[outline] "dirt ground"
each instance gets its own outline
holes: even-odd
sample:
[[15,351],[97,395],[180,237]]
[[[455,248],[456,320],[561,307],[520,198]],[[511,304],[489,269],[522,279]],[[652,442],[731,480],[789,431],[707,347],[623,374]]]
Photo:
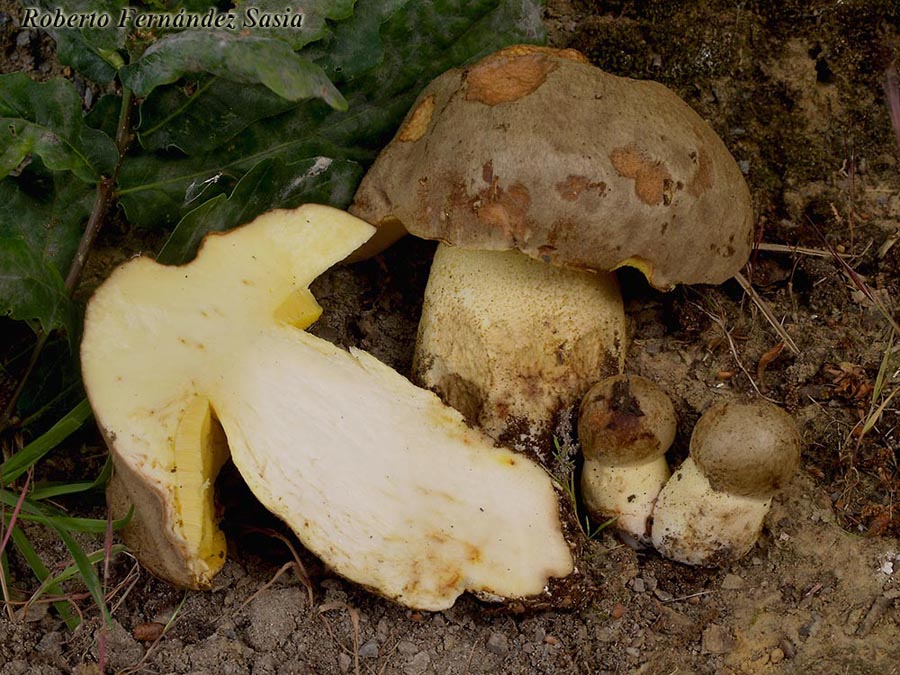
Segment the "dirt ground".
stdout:
[[[747,275],[799,349],[772,355],[781,339],[737,283],[656,293],[635,273],[621,276],[631,336],[628,370],[658,381],[675,401],[680,430],[670,457],[673,465],[685,458],[691,429],[707,405],[734,392],[768,397],[796,415],[807,443],[800,474],[774,502],[758,546],[728,569],[694,569],[624,547],[606,533],[586,543],[579,564],[591,590],[576,611],[504,616],[465,596],[449,611],[432,614],[404,610],[331,575],[308,554],[300,553],[313,581],[313,597],[292,571],[269,583],[290,557],[283,543],[249,528],[278,526],[258,510],[225,506],[231,537],[228,562],[209,593],[184,593],[150,577],[125,556],[111,570],[115,627],[105,638],[108,672],[301,674],[626,673],[845,673],[900,674],[900,444],[896,403],[887,403],[871,430],[860,438],[861,424],[900,383],[900,362],[886,318],[826,250],[838,250],[890,313],[900,287],[900,155],[883,91],[886,69],[900,57],[900,4],[888,0],[627,2],[549,1],[546,16],[552,44],[577,48],[602,68],[617,74],[658,80],[673,88],[713,125],[738,161],[752,189],[761,246]],[[376,260],[330,271],[312,287],[326,313],[312,331],[337,343],[358,345],[407,373],[432,244],[407,239]],[[72,635],[53,614],[39,609],[22,621],[0,623],[0,675],[97,673],[99,620],[85,601],[86,622]],[[11,15],[0,13],[0,46],[4,65],[41,71],[47,38],[19,31]],[[888,378],[882,397],[873,401],[873,383],[886,353]],[[101,258],[126,255],[109,239]],[[771,244],[808,247],[806,252],[772,250]],[[232,476],[225,492],[241,495],[241,484]],[[61,556],[48,539],[43,553]],[[152,640],[174,615],[166,636]],[[101,503],[77,506],[98,513]]]

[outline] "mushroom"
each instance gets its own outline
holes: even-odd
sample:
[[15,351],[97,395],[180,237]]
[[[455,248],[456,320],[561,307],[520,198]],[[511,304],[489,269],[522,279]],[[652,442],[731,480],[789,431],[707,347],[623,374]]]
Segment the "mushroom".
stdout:
[[799,465],[802,442],[795,420],[782,409],[768,402],[759,400],[747,403],[721,402],[711,406],[698,422],[690,440],[690,455],[664,486],[657,499],[652,528],[653,545],[664,556],[691,565],[719,565],[738,559],[747,553],[757,540],[774,495],[789,483]]
[[363,351],[345,351],[304,331],[322,312],[307,287],[314,278],[363,243],[374,231],[368,224],[341,211],[312,204],[293,211],[273,211],[228,234],[208,236],[195,260],[182,267],[165,267],[143,256],[118,268],[89,301],[81,350],[85,388],[112,454],[115,471],[107,495],[115,518],[135,509],[123,538],[149,570],[180,587],[206,588],[225,560],[225,540],[215,521],[214,486],[217,472],[229,455],[258,500],[292,528],[304,545],[340,574],[406,606],[432,610],[447,608],[466,590],[504,598],[540,597],[550,580],[573,572],[572,553],[564,536],[556,492],[548,475],[527,456],[497,447],[489,437],[468,427],[460,414]]
[[582,499],[589,515],[597,521],[615,518],[614,526],[625,541],[635,548],[649,547],[653,509],[658,493],[671,474],[664,454],[675,439],[676,417],[672,401],[656,384],[642,377],[630,375],[618,375],[604,380],[590,388],[581,405],[578,426],[578,432],[584,458],[581,482]]
[[[615,77],[592,66],[579,52],[518,45],[499,51],[468,67],[445,72],[425,88],[392,141],[379,156],[358,188],[351,211],[380,228],[374,239],[355,256],[371,255],[406,233],[440,241],[428,284],[414,360],[414,379],[465,411],[468,417],[496,437],[520,438],[523,430],[542,445],[555,412],[575,404],[598,378],[621,372],[625,350],[624,315],[612,271],[625,265],[640,269],[654,287],[668,289],[679,283],[720,283],[737,273],[748,258],[752,239],[752,214],[749,191],[736,163],[711,127],[676,95],[658,83]],[[587,305],[595,319],[585,319],[582,304]],[[571,300],[576,288],[582,299]]]

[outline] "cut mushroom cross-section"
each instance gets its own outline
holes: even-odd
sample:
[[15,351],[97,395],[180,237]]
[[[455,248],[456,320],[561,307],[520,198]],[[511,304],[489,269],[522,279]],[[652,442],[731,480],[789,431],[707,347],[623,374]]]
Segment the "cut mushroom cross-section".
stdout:
[[124,536],[146,566],[163,578],[186,587],[207,587],[224,559],[224,540],[214,520],[213,484],[228,453],[258,499],[295,531],[303,543],[338,573],[400,603],[423,609],[443,609],[468,590],[512,599],[540,594],[550,580],[573,572],[572,554],[562,532],[556,493],[547,474],[526,457],[494,446],[490,439],[465,425],[461,415],[364,352],[343,350],[303,331],[321,312],[306,286],[319,274],[369,238],[373,228],[348,214],[319,205],[275,212],[227,234],[208,237],[194,262],[182,267],[165,267],[143,257],[121,266],[97,292],[88,307],[82,353],[85,384],[99,424],[111,448],[116,469],[108,494],[116,515],[134,505],[136,513]]

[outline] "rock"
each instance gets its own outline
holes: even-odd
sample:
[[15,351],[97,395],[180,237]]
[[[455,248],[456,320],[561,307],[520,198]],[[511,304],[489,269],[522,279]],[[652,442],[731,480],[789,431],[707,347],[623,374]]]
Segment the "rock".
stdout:
[[644,580],[640,577],[636,577],[633,581],[632,590],[636,593],[642,593],[646,590],[645,588],[645,584]]
[[722,582],[721,587],[724,590],[739,590],[745,588],[746,582],[739,576],[732,574],[726,574]]
[[403,672],[407,675],[421,675],[427,670],[431,660],[430,656],[426,651],[421,651],[414,656],[408,664],[404,667]]
[[725,628],[716,624],[711,624],[703,631],[702,638],[702,652],[708,654],[714,654],[719,655],[728,653],[734,648],[734,639]]
[[16,36],[16,43],[17,47],[22,48],[27,47],[30,43],[34,34],[29,30],[23,30]]
[[770,661],[773,665],[777,665],[783,661],[785,657],[785,653],[779,648],[774,648],[771,653],[769,657]]
[[352,659],[350,655],[344,652],[340,652],[338,659],[339,670],[343,673],[348,673],[352,664]]
[[[105,646],[106,666],[109,670],[114,671],[126,668],[135,664],[143,657],[145,651],[142,645],[135,640],[128,631],[126,631],[118,621],[114,619],[111,626],[107,629]],[[91,650],[93,658],[99,659],[99,646],[96,642]]]
[[406,640],[401,640],[397,645],[397,651],[402,654],[407,655],[411,655],[416,653],[420,650],[415,644],[411,642]]
[[379,653],[379,644],[375,638],[371,638],[362,645],[359,649],[359,656],[362,658],[377,658]]
[[250,623],[247,629],[247,637],[249,645],[258,651],[263,652],[273,650],[285,641],[295,628],[295,613],[306,604],[306,592],[297,587],[288,587],[267,590],[257,596],[250,605],[248,613]]
[[486,648],[488,652],[501,656],[506,654],[509,649],[508,639],[505,634],[498,632],[493,632],[486,643]]
[[670,602],[674,600],[674,596],[670,593],[660,588],[656,588],[653,592],[656,597],[662,602]]

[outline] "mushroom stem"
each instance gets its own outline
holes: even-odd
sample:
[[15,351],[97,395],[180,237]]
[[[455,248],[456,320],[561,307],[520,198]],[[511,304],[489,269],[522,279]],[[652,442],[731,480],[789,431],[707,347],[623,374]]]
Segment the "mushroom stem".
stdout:
[[545,461],[550,447],[549,438],[554,418],[560,410],[575,405],[597,378],[621,371],[625,350],[625,321],[621,298],[615,275],[560,268],[537,261],[517,251],[475,251],[440,245],[437,249],[426,289],[413,366],[414,376],[420,384],[437,392],[442,399],[496,439],[544,451]]
[[586,459],[583,468],[581,483],[582,494],[585,507],[594,520],[615,518],[614,526],[625,541],[634,548],[650,546],[650,521],[658,493],[670,476],[670,471],[664,455],[638,465],[617,467]]
[[654,547],[665,557],[690,565],[713,565],[738,559],[750,550],[760,534],[764,518],[771,504],[771,494],[765,497],[741,496],[715,490],[690,456],[673,475],[657,499],[652,531]]

